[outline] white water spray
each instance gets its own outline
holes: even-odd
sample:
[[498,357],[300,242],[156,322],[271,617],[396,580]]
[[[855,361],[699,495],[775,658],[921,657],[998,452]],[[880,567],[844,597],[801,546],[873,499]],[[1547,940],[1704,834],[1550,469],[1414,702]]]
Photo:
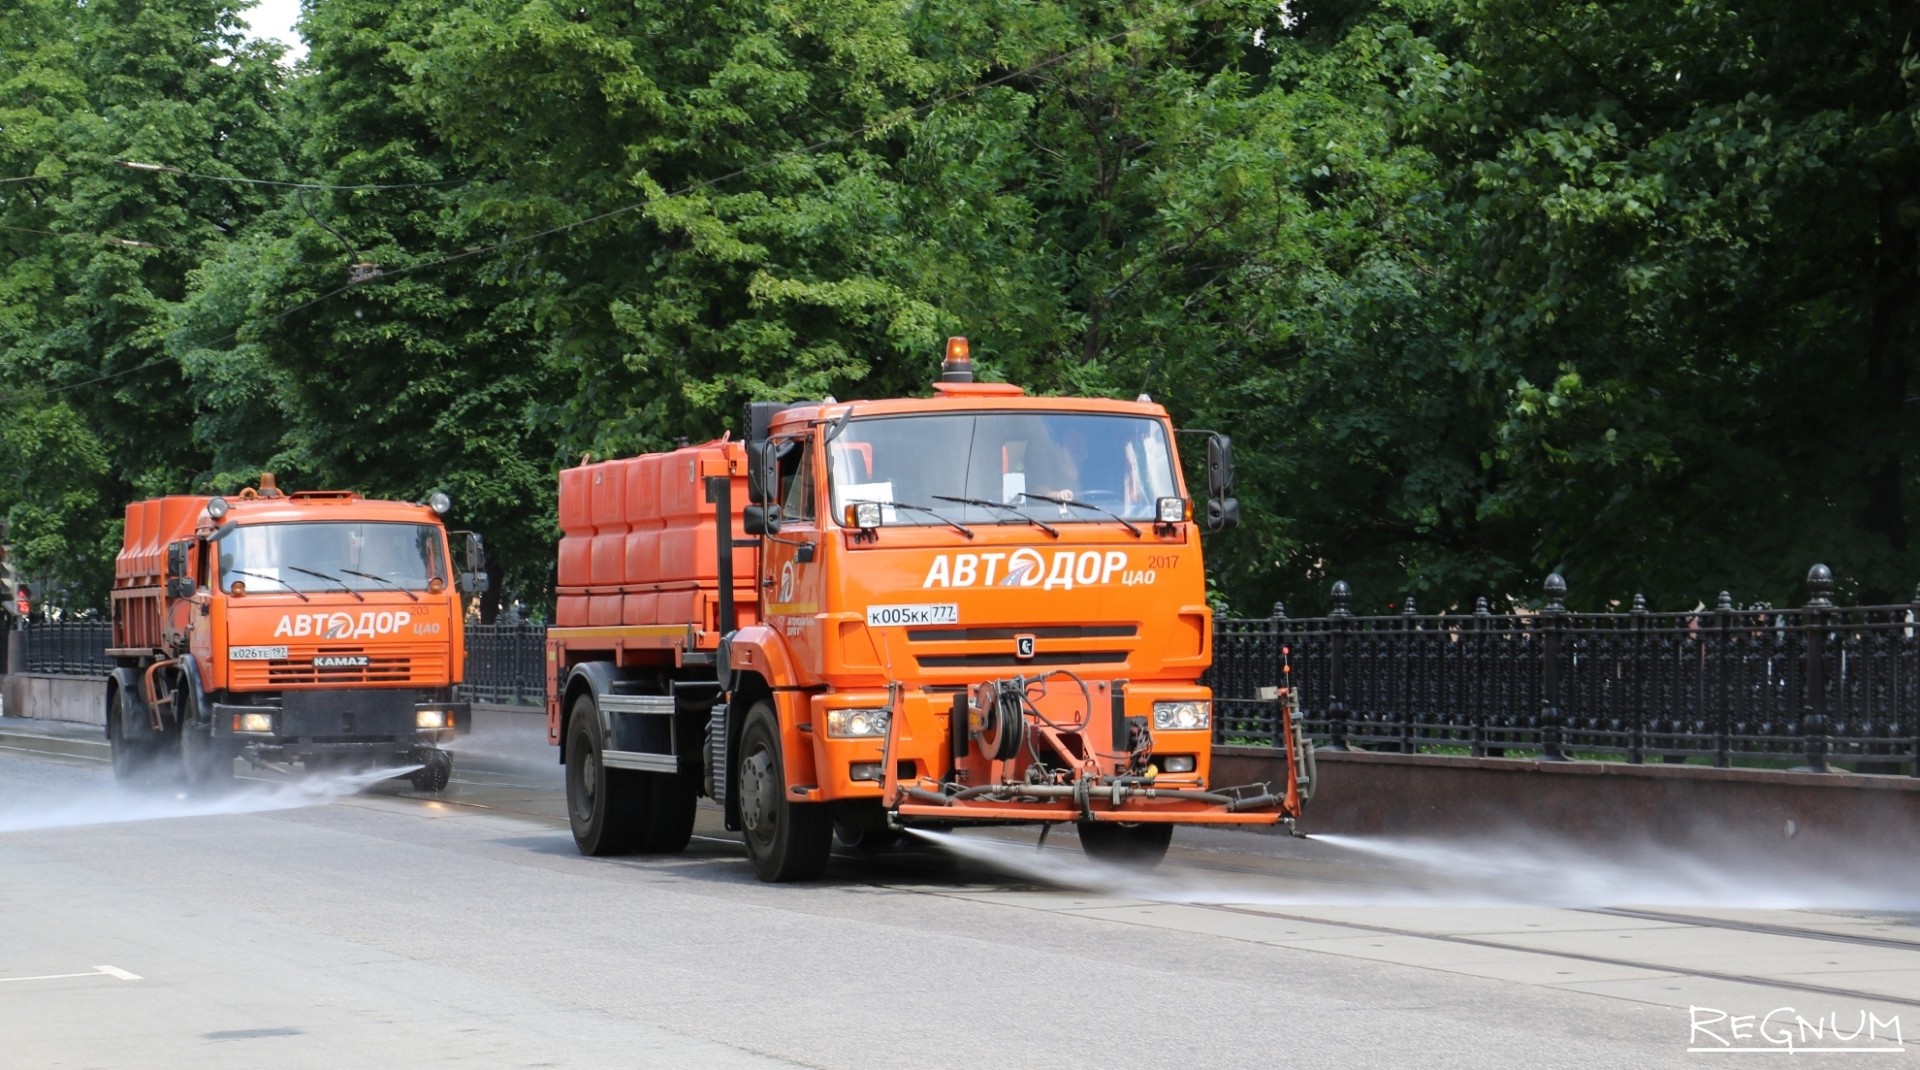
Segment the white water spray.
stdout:
[[36,802],[0,806],[0,834],[166,819],[259,813],[323,805],[359,792],[379,782],[419,769],[420,765],[347,773],[305,776],[285,781],[239,781],[231,790],[211,795],[191,795],[184,792],[148,793],[107,786],[67,797],[52,805]]
[[1036,850],[1032,845],[992,838],[910,830],[926,842],[1019,879],[1119,898],[1202,905],[1364,905],[1493,907],[1522,905],[1573,908],[1640,906],[1779,909],[1806,908],[1920,911],[1920,889],[1909,866],[1891,866],[1886,855],[1875,854],[1855,866],[1808,866],[1787,861],[1657,846],[1605,856],[1586,845],[1518,837],[1456,841],[1384,839],[1331,835],[1313,837],[1313,842],[1337,849],[1288,859],[1278,872],[1253,872],[1241,866],[1170,861],[1158,871],[1144,872],[1092,862],[1067,849]]

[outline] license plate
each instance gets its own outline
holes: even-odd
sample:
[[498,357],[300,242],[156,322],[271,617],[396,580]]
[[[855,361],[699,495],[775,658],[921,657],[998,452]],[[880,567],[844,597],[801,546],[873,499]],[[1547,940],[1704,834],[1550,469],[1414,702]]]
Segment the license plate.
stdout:
[[228,660],[276,660],[287,659],[289,649],[285,646],[269,647],[265,646],[255,646],[251,647],[229,647]]
[[958,605],[954,603],[937,604],[881,605],[869,606],[867,612],[867,625],[873,627],[948,624],[959,623]]

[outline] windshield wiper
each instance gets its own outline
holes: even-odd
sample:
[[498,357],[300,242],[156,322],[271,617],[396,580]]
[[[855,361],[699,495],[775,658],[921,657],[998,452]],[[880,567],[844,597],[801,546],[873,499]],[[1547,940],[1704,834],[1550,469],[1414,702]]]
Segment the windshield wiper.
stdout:
[[311,601],[308,596],[279,577],[273,575],[234,568],[224,569],[224,573],[243,575],[270,580],[281,584],[303,601]]
[[344,573],[357,576],[386,584],[408,595],[410,599],[416,602],[420,600],[417,594],[404,586],[385,577],[349,569],[340,569]]
[[965,526],[953,520],[931,507],[909,503],[861,499],[849,501],[845,504],[875,504],[887,507],[912,510],[928,514],[957,530],[970,539],[975,538],[975,533]]
[[342,590],[353,595],[358,600],[364,602],[366,597],[354,589],[343,580],[336,576],[326,573],[287,564],[286,568],[338,584]]
[[1038,527],[1056,539],[1060,537],[1058,530],[1052,526],[1007,504],[986,499],[941,495],[931,495],[934,500],[951,502],[1006,511],[1034,526]]
[[1142,531],[1135,525],[1118,514],[1102,507],[1064,497],[1024,492],[1019,492],[1021,497],[1044,501],[1064,507],[1073,507],[1098,512],[1121,523],[1137,538],[1143,537]]

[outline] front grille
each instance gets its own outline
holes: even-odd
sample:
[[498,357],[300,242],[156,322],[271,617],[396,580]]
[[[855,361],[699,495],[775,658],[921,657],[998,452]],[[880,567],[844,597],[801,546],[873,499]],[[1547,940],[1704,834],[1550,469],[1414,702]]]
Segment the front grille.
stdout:
[[[1057,624],[1020,626],[1008,625],[907,628],[906,634],[912,654],[922,669],[1016,669],[1044,667],[1119,665],[1127,663],[1138,636],[1137,624]],[[1015,640],[1030,635],[1039,648],[1028,657],[1019,656]]]
[[1024,659],[1011,653],[1003,654],[922,655],[917,658],[921,666],[928,668],[1017,668],[1025,666],[1052,666],[1126,663],[1129,655],[1127,651],[1084,651],[1070,652],[1039,653]]
[[[447,681],[448,653],[445,644],[394,644],[370,648],[335,645],[289,646],[287,659],[230,662],[229,686],[237,692],[309,687],[334,687],[355,685],[388,686],[416,683],[439,686]],[[335,657],[355,658],[365,656],[366,665],[315,665],[315,659]]]

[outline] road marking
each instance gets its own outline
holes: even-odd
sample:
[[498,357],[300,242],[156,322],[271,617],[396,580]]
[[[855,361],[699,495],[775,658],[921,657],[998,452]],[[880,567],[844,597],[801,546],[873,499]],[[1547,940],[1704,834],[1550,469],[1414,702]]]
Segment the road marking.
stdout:
[[24,977],[0,978],[0,983],[79,978],[102,976],[112,977],[125,981],[140,981],[143,977],[110,965],[101,965],[88,972]]

